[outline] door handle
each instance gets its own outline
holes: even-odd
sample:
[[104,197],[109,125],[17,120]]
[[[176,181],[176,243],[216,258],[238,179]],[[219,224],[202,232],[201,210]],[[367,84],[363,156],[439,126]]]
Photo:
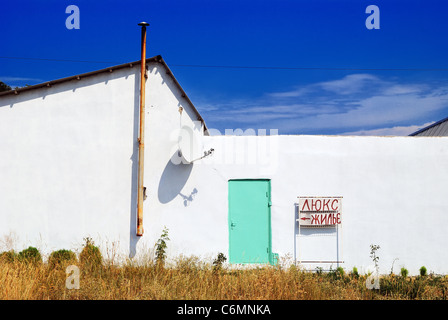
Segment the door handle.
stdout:
[[231,223],[230,225],[232,229],[233,228],[236,227],[236,223],[232,222]]

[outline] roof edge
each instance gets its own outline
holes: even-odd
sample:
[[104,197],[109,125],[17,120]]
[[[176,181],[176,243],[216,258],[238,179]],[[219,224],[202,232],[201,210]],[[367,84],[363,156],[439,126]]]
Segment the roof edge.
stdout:
[[[186,99],[188,103],[192,106],[193,110],[197,116],[197,120],[202,122],[204,126],[204,132],[207,132],[208,129],[206,125],[204,120],[190,99],[189,98],[184,90],[175,77],[173,73],[164,60],[160,55],[157,56],[153,58],[157,58],[157,62],[161,63],[167,70],[167,74],[171,75],[174,82],[178,87],[181,92],[181,96]],[[148,58],[146,61],[148,62]]]
[[[53,80],[30,86],[6,91],[0,92],[0,96],[12,95],[12,94],[16,95],[27,91],[51,86],[57,84],[74,80],[78,80],[95,75],[102,73],[111,72],[128,67],[133,67],[136,65],[140,65],[141,60],[135,61],[113,66],[98,70],[90,72],[67,77],[59,79]],[[197,120],[202,122],[204,125],[204,133],[207,129],[207,128],[204,120],[181,86],[170,69],[166,63],[163,59],[161,55],[158,55],[153,57],[145,59],[147,63],[154,62],[161,63],[167,70],[167,74],[171,75],[177,87],[180,89],[182,97],[186,99],[188,103],[192,106],[193,110],[197,116]]]
[[[30,90],[46,87],[56,84],[73,80],[79,80],[83,78],[107,72],[113,72],[113,71],[127,67],[132,67],[137,64],[140,64],[140,60],[136,61],[113,66],[102,69],[89,72],[72,76],[62,78],[49,81],[34,85],[15,89],[7,90],[9,91],[0,92],[0,96],[8,95],[13,94],[18,94]],[[162,58],[161,55],[146,59],[147,62],[152,62]]]

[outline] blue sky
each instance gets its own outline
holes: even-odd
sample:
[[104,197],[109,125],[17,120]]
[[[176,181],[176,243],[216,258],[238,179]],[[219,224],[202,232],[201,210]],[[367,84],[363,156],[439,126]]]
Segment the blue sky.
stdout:
[[[321,134],[406,135],[432,122],[448,117],[448,23],[446,19],[448,4],[444,1],[351,0],[275,1],[224,0],[206,1],[150,1],[18,0],[2,2],[0,17],[2,40],[0,44],[0,80],[14,87],[43,82],[140,59],[140,20],[151,24],[148,30],[148,56],[162,55],[210,128],[220,130],[223,134],[225,129],[278,129],[280,134]],[[65,8],[70,5],[78,5],[80,12],[80,29],[67,29]],[[364,24],[369,15],[365,12],[368,5],[376,5],[380,11],[380,29],[368,30]]]

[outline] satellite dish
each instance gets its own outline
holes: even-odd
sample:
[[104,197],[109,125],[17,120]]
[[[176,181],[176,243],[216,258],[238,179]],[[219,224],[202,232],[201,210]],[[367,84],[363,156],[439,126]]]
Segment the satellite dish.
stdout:
[[201,137],[199,133],[188,126],[182,126],[180,130],[178,141],[179,149],[183,158],[187,163],[191,163],[203,157]]

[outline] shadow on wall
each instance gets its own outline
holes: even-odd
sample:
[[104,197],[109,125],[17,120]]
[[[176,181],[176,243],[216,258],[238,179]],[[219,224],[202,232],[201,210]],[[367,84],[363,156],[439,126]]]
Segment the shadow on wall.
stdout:
[[189,195],[185,195],[181,193],[181,191],[185,185],[189,178],[193,167],[193,163],[185,164],[180,161],[178,161],[179,157],[178,152],[175,152],[172,156],[165,167],[159,182],[158,191],[158,198],[160,202],[164,204],[169,202],[173,200],[176,196],[180,195],[184,200],[184,206],[187,206],[189,202],[193,200],[194,195],[198,192],[195,187]]
[[198,192],[196,188],[193,188],[193,190],[188,196],[181,193],[178,194],[184,199],[184,205],[185,207],[189,205],[189,203],[193,201],[196,194]]
[[133,136],[134,145],[133,146],[133,152],[130,159],[132,163],[131,192],[130,215],[130,227],[129,250],[129,257],[132,258],[136,255],[136,247],[138,242],[140,238],[137,234],[137,207],[138,185],[138,147],[139,125],[140,103],[140,78],[136,74],[135,78],[134,93],[134,113]]

